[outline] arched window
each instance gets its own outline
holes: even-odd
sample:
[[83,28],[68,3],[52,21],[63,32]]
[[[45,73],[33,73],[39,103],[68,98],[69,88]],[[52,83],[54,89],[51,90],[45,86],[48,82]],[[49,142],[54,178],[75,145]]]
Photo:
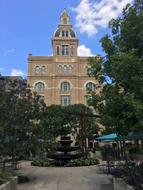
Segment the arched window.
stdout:
[[69,73],[72,73],[73,67],[72,69],[72,65],[69,65]]
[[64,65],[63,70],[64,73],[67,74],[69,73],[69,69],[67,65]]
[[58,73],[62,73],[63,72],[63,68],[62,65],[58,65]]
[[46,73],[46,67],[44,66],[41,67],[41,72],[44,73]]
[[56,55],[60,55],[60,47],[58,46],[56,46]]
[[74,46],[71,46],[71,55],[74,55]]
[[96,88],[96,85],[94,83],[90,82],[86,84],[86,91],[89,92],[94,92]]
[[40,73],[40,69],[41,71],[40,66],[36,66],[35,68],[35,72],[36,74]]
[[45,87],[44,83],[40,82],[37,82],[35,85],[35,91],[38,93],[44,93]]
[[61,91],[64,92],[69,92],[70,90],[70,83],[65,81],[66,82],[62,82],[61,87]]
[[74,55],[74,48],[75,47],[71,46],[71,55]]
[[69,49],[68,45],[62,45],[62,55],[64,56],[68,56],[69,54],[69,52],[68,47]]

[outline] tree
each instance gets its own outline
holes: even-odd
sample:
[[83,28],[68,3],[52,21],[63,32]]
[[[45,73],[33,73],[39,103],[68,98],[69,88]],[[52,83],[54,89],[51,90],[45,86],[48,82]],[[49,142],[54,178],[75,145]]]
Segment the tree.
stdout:
[[[46,109],[40,122],[41,130],[43,130],[43,135],[41,138],[45,140],[43,141],[47,143],[46,144],[50,146],[52,143],[56,143],[56,138],[60,136],[72,135],[78,138],[74,139],[78,142],[81,137],[79,137],[79,130],[81,130],[82,124],[81,126],[82,118],[83,117],[79,116],[79,113],[88,112],[86,113],[92,114],[92,110],[91,110],[84,105],[82,104],[76,104],[74,105],[70,105],[66,107],[63,107],[59,105],[52,105],[46,108]],[[89,118],[87,124],[87,137],[91,138],[96,132],[97,131],[97,127],[94,118]]]
[[14,161],[16,157],[19,157],[22,153],[25,157],[31,150],[32,140],[38,124],[38,120],[39,120],[44,108],[44,103],[39,101],[39,97],[32,95],[32,93],[31,92],[23,82],[23,80],[19,80],[6,79],[4,76],[0,84],[0,132],[1,130],[0,137],[0,143],[1,153],[3,157],[8,156],[12,156],[13,160]]
[[[130,131],[141,131],[143,128],[143,90],[142,86],[143,82],[143,0],[135,0],[133,5],[128,4],[124,10],[122,16],[117,19],[112,19],[109,24],[112,30],[112,36],[107,35],[101,39],[102,47],[105,52],[106,56],[100,59],[90,59],[89,62],[90,67],[89,70],[89,74],[99,79],[100,85],[102,88],[102,92],[98,95],[94,95],[89,99],[89,103],[95,107],[101,115],[101,122],[110,130],[117,132],[118,134],[125,135]],[[112,83],[108,85],[107,79],[108,75],[112,81]]]

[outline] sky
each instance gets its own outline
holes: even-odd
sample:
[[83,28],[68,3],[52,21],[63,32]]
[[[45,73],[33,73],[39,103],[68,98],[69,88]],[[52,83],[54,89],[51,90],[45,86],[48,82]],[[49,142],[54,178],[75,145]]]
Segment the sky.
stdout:
[[71,17],[71,21],[72,25],[78,36],[79,42],[78,55],[85,56],[104,55],[104,53],[99,40],[107,34],[110,36],[111,32],[108,26],[109,21],[113,18],[116,18],[121,15],[123,7],[125,7],[127,3],[132,3],[134,0],[0,0],[0,73],[3,75],[17,76],[21,75],[25,77],[27,76],[28,68],[28,64],[27,59],[29,52],[36,56],[45,56],[52,55],[52,45],[51,40],[55,30],[58,27],[60,15],[65,8]]

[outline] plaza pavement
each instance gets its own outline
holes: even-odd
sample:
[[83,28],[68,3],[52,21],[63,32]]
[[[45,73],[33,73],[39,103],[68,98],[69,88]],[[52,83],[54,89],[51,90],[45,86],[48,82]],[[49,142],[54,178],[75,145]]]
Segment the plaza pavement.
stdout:
[[23,162],[22,161],[20,170],[16,172],[21,175],[26,175],[30,178],[30,182],[18,185],[18,190],[113,190],[112,184],[112,180],[111,176],[106,175],[99,172],[98,166],[77,167],[41,167],[31,166],[29,161],[27,162]]

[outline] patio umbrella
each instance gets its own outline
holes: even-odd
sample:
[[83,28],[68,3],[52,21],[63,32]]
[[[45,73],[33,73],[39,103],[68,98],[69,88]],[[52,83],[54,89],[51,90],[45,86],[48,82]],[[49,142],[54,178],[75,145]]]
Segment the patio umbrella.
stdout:
[[110,133],[112,134],[105,135],[95,138],[97,140],[104,141],[108,142],[106,141],[116,141],[117,139],[117,134],[115,133]]

